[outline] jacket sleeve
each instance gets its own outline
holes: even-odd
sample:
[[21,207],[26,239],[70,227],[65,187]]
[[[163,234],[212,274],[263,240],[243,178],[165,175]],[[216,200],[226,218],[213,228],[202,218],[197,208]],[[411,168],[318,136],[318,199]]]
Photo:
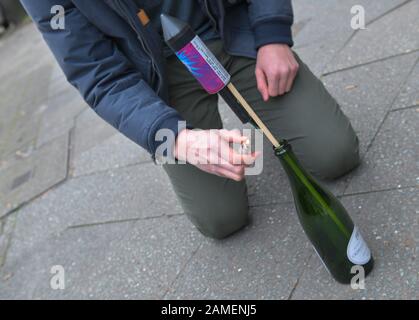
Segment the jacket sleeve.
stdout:
[[[156,141],[155,136],[157,131],[162,128],[171,129],[177,136],[178,130],[178,121],[183,121],[176,110],[166,105],[163,101],[149,86],[143,78],[140,72],[132,66],[128,59],[120,52],[115,43],[93,25],[87,19],[73,4],[70,0],[21,0],[26,10],[36,24],[65,74],[69,82],[78,89],[85,100],[95,111],[102,118],[126,136],[147,150],[154,156],[156,149],[162,142]],[[65,30],[53,30],[50,24],[51,15],[51,7],[57,4],[62,5],[65,9]]]
[[255,35],[256,49],[264,45],[272,43],[282,43],[290,45],[288,46],[293,46],[292,34],[291,29],[293,22],[293,10],[291,0],[248,0],[249,16],[250,22]]

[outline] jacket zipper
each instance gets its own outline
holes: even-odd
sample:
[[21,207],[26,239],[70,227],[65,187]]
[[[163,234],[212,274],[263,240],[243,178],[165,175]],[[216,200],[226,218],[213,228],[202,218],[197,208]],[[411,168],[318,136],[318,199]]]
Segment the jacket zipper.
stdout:
[[[135,24],[132,20],[132,15],[131,17],[130,12],[127,12],[127,11],[123,5],[121,5],[120,1],[116,1],[118,7],[129,19],[129,23],[134,30],[136,31],[137,35],[137,39],[139,40],[142,47],[145,52],[150,59],[151,61],[152,70],[151,79],[151,83],[153,83],[154,82],[157,71],[156,65],[152,55],[150,49],[143,39],[142,39],[141,35],[139,35]],[[160,83],[157,91],[159,92],[160,90]]]

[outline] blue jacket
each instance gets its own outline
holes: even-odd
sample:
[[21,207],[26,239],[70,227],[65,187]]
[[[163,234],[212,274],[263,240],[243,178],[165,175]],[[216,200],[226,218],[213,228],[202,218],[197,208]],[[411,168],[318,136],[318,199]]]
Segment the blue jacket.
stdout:
[[[156,131],[162,128],[171,129],[176,135],[178,130],[178,121],[182,119],[178,112],[168,105],[168,91],[165,70],[165,63],[160,36],[149,24],[144,27],[136,16],[137,7],[133,0],[21,0],[22,4],[37,26],[69,81],[79,92],[96,113],[126,136],[146,149],[154,156],[157,148],[161,142],[155,140]],[[292,45],[291,27],[293,20],[291,0],[197,0],[208,15],[224,43],[226,51],[231,54],[255,58],[258,47],[271,43],[284,43]],[[65,30],[53,30],[50,23],[52,16],[51,7],[58,4],[65,8]]]

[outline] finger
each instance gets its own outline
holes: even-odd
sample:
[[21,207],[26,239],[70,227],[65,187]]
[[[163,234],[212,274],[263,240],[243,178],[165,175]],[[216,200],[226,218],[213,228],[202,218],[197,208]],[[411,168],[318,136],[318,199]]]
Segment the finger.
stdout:
[[255,160],[261,156],[262,154],[262,152],[261,151],[257,151],[251,154],[254,158]]
[[244,176],[245,175],[240,175],[225,169],[221,167],[217,167],[216,166],[215,171],[217,175],[225,177],[236,181],[240,181],[243,180]]
[[233,158],[232,153],[233,155],[234,151],[230,144],[231,143],[229,143],[225,141],[223,139],[219,145],[219,149],[217,150],[216,151],[219,158],[223,160],[222,161],[226,162],[233,166],[235,165],[239,165],[242,163],[238,162],[233,162]]
[[248,139],[247,137],[242,135],[240,131],[236,129],[237,130],[229,130],[223,129],[218,131],[219,134],[222,139],[227,142],[238,143],[242,143],[247,141]]
[[218,165],[219,167],[224,169],[232,173],[240,176],[244,176],[246,166],[242,165],[232,165],[228,163],[226,164],[222,164]]
[[288,78],[286,89],[286,92],[290,92],[292,88],[294,82],[298,72],[298,69],[299,67],[297,62],[293,63],[292,63],[290,75]]
[[269,96],[272,97],[276,97],[280,93],[279,88],[281,79],[279,75],[278,74],[274,75],[268,76],[268,84]]
[[256,73],[255,71],[257,83],[257,87],[264,101],[268,101],[269,99],[268,87],[266,78],[264,73],[261,69],[257,68],[256,69]]
[[212,159],[209,163],[209,164],[221,167],[236,174],[242,174],[244,167],[243,165],[235,165],[230,162],[227,155],[226,159],[219,154],[214,152],[213,152],[210,157]]
[[198,168],[208,173],[227,178],[234,180],[239,181],[243,178],[242,176],[231,171],[216,165],[198,165]]
[[[233,165],[252,165],[255,161],[257,156],[256,156],[254,152],[253,154],[241,153],[236,152],[231,146],[230,143],[222,139],[219,144],[218,146],[218,150],[211,150],[214,152],[221,158]],[[246,136],[244,141],[247,141],[248,139]]]
[[290,73],[290,71],[287,67],[287,69],[281,72],[280,80],[278,86],[279,95],[281,95],[285,94],[287,87],[287,85]]
[[293,82],[294,80],[294,76],[292,75],[290,75],[287,80],[286,84],[285,93],[287,93],[291,91]]
[[261,155],[261,153],[259,152],[255,152],[247,155],[251,157],[247,157],[243,158],[242,159],[243,164],[247,167],[249,167],[253,166],[256,161]]
[[223,140],[222,140],[219,145],[219,149],[213,152],[218,152],[218,156],[225,161],[233,165],[240,165],[247,164],[246,160],[249,163],[253,163],[253,160],[254,156],[250,154],[245,154],[239,153],[234,150],[229,143]]
[[196,167],[203,171],[207,172],[208,173],[238,181],[242,180],[244,177],[244,169],[242,173],[236,173],[219,166],[215,165],[208,165],[210,164],[202,165],[198,164]]
[[246,165],[248,166],[253,165],[256,160],[257,156],[254,155],[256,154],[240,154],[233,150],[231,150],[230,155],[230,163],[232,163],[234,165]]

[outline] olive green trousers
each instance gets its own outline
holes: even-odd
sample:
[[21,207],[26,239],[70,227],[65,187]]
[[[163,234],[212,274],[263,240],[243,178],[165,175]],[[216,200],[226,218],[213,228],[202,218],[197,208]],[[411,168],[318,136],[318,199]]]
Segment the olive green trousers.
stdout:
[[[233,83],[276,137],[288,140],[300,161],[309,172],[318,177],[328,179],[336,178],[348,172],[359,164],[358,139],[348,119],[343,113],[335,100],[327,91],[321,82],[297,56],[300,67],[291,92],[264,102],[258,90],[255,75],[255,59],[233,56],[226,53],[220,40],[214,40],[207,43],[208,46],[232,76]],[[191,221],[204,235],[219,239],[223,238],[246,226],[249,220],[249,214],[246,181],[239,182],[206,173],[189,164],[165,164],[164,168],[168,175],[185,213]],[[223,125],[218,109],[218,95],[209,95],[175,56],[170,56],[167,61],[170,101],[171,106],[177,110],[189,124],[196,128],[205,129],[221,129]]]

